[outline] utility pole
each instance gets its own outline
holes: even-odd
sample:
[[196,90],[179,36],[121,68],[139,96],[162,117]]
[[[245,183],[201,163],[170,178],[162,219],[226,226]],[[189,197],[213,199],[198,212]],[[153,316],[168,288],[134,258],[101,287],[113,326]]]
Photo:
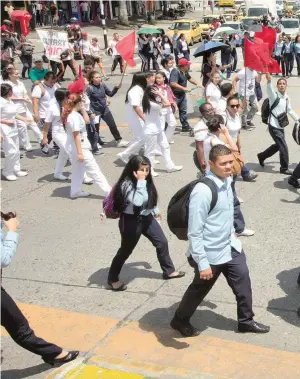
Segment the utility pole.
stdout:
[[104,42],[105,49],[109,48],[108,47],[108,42],[107,33],[106,22],[105,18],[104,9],[103,0],[99,0],[100,12],[101,21],[103,30]]

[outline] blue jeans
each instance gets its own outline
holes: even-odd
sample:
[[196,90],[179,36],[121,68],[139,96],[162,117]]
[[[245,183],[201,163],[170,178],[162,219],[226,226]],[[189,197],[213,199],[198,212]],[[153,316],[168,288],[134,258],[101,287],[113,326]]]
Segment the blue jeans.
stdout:
[[176,94],[176,103],[178,107],[179,112],[179,116],[182,127],[182,131],[183,130],[191,129],[187,119],[187,103],[186,94],[184,93],[182,94]]
[[[230,64],[232,61],[232,57],[230,54],[228,57],[221,59],[221,62],[222,66]],[[230,65],[227,69],[227,79],[229,79],[231,75],[231,67]],[[222,70],[222,74],[224,71],[226,70]]]
[[249,170],[246,166],[247,165],[243,165],[241,172],[242,179],[243,178],[248,177],[250,175],[250,171]]

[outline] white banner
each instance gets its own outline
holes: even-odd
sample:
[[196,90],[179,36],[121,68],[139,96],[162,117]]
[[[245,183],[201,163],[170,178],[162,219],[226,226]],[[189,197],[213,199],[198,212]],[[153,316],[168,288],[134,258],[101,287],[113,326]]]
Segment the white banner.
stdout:
[[38,29],[36,30],[40,38],[43,43],[45,49],[45,53],[48,59],[53,60],[59,62],[61,61],[60,55],[66,50],[68,49],[68,38],[67,33],[63,32],[60,32],[52,30],[40,30]]

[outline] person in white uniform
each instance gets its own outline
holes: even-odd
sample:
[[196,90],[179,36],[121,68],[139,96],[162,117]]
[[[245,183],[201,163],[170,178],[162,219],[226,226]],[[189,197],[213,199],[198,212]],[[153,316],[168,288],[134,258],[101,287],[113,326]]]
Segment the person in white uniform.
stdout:
[[5,155],[5,159],[3,167],[2,174],[8,181],[13,181],[17,180],[17,177],[22,177],[28,175],[27,171],[21,171],[20,166],[20,160],[19,143],[18,130],[16,124],[16,119],[20,119],[26,122],[28,122],[25,118],[17,114],[17,105],[12,102],[11,98],[13,94],[12,86],[7,83],[1,83],[1,92],[0,105],[1,117],[0,121],[1,131],[1,142],[3,150]]
[[32,151],[32,147],[30,143],[28,135],[27,128],[28,127],[32,130],[38,141],[39,144],[42,139],[42,134],[39,128],[34,120],[32,115],[27,106],[27,103],[32,103],[27,93],[27,91],[23,83],[19,79],[19,70],[14,69],[7,71],[3,72],[3,77],[4,81],[12,86],[13,91],[13,95],[11,99],[17,106],[17,110],[18,114],[27,119],[29,119],[27,123],[19,119],[16,119],[17,126],[19,135],[19,141],[20,147],[28,151]]
[[146,78],[144,73],[134,73],[132,81],[130,88],[128,89],[125,101],[126,105],[126,119],[129,129],[133,132],[134,137],[129,146],[122,152],[117,154],[118,157],[126,164],[127,164],[131,156],[139,153],[140,150],[144,144],[145,140],[144,131],[144,123],[145,117],[142,110],[142,101],[145,90],[147,86]]
[[161,112],[162,108],[170,106],[170,102],[156,86],[148,86],[145,90],[142,102],[143,110],[145,117],[144,129],[145,139],[145,155],[151,162],[153,176],[158,176],[158,173],[154,172],[156,144],[160,147],[165,167],[168,173],[179,171],[182,169],[182,166],[175,166],[171,158],[170,151],[170,147],[164,131],[161,120]]
[[66,124],[67,140],[67,146],[71,147],[72,163],[71,198],[86,197],[90,195],[88,192],[83,192],[81,188],[85,172],[89,175],[104,193],[106,197],[111,190],[111,186],[108,184],[107,180],[101,171],[91,151],[90,152],[91,146],[87,137],[86,122],[89,122],[89,118],[86,112],[80,95],[76,94],[71,94],[63,111],[62,120]]
[[[54,98],[54,94],[56,90],[59,86],[56,82],[56,77],[54,73],[49,71],[46,74],[43,81],[39,84],[34,86],[32,93],[32,100],[34,120],[42,129],[45,123],[46,113],[49,107],[50,100]],[[42,147],[42,152],[45,154],[49,154],[49,150],[48,145],[52,140],[52,131],[50,126],[48,134],[48,144]]]
[[211,82],[209,82],[205,90],[205,92],[206,102],[211,103],[214,108],[215,109],[216,109],[219,101],[220,101],[221,97],[220,86],[219,87],[220,81],[220,75],[217,71],[212,76],[211,78]]

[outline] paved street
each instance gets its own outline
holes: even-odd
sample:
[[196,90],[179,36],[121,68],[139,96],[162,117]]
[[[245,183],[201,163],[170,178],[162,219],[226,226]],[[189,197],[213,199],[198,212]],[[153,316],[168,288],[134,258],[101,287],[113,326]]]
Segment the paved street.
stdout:
[[[175,379],[180,377],[201,378],[283,378],[295,379],[299,377],[299,318],[296,311],[300,304],[300,292],[296,283],[300,267],[299,261],[300,239],[300,192],[288,186],[287,177],[279,173],[279,156],[275,156],[261,169],[255,155],[272,142],[265,125],[261,124],[260,117],[255,116],[256,129],[250,132],[242,131],[242,151],[248,167],[260,173],[255,183],[239,181],[237,185],[239,197],[245,200],[242,208],[248,227],[257,231],[254,237],[242,238],[252,280],[254,307],[257,320],[271,326],[271,332],[265,335],[245,335],[236,333],[236,306],[235,299],[222,276],[192,319],[193,324],[202,330],[201,336],[191,339],[180,338],[179,334],[169,329],[169,323],[177,306],[193,275],[186,261],[186,242],[180,241],[169,231],[165,216],[162,225],[169,242],[171,255],[177,268],[188,273],[182,280],[163,281],[154,249],[143,237],[122,271],[121,278],[128,286],[128,290],[119,294],[105,290],[108,268],[120,244],[117,220],[100,221],[103,197],[95,186],[83,186],[93,194],[90,198],[73,200],[69,199],[70,181],[62,183],[52,179],[56,156],[43,157],[33,138],[34,151],[22,154],[21,167],[28,170],[29,175],[14,182],[1,181],[2,209],[6,211],[16,211],[21,222],[19,247],[10,267],[3,271],[3,286],[20,305],[37,334],[69,349],[81,350],[81,378],[134,378],[157,377]],[[170,152],[175,163],[185,165],[181,172],[168,174],[158,167],[159,177],[155,179],[159,194],[159,206],[164,216],[171,197],[178,189],[196,177],[197,171],[191,158],[195,146],[192,138],[177,133]],[[58,374],[36,356],[18,347],[2,329],[2,346],[3,352],[2,379],[30,378],[35,379],[64,377],[62,372]],[[105,155],[95,158],[111,184],[116,182],[124,166],[115,158],[120,149],[116,148],[108,129],[103,127],[102,134],[109,143],[104,147]],[[124,98],[134,72],[139,70],[140,62],[137,58],[137,67],[129,70],[121,89],[111,101],[111,109],[123,137],[130,140],[131,134],[126,126]],[[289,78],[289,93],[293,107],[300,116],[299,77]],[[293,122],[286,129],[292,169],[300,161],[300,150],[293,140],[291,134]],[[196,97],[191,95],[189,103],[189,117],[193,125],[197,120],[197,113],[192,112]],[[193,58],[192,76],[200,81],[200,60]],[[118,84],[121,76],[116,75],[106,84],[113,85]],[[109,57],[104,58],[105,67],[108,73],[112,62]],[[37,54],[42,51],[41,43],[35,38]],[[88,33],[99,35],[96,27],[90,27]],[[70,175],[71,166],[65,168],[66,176]],[[239,51],[239,69],[243,65]],[[118,369],[131,374],[117,374]],[[69,70],[65,77],[73,78]]]

